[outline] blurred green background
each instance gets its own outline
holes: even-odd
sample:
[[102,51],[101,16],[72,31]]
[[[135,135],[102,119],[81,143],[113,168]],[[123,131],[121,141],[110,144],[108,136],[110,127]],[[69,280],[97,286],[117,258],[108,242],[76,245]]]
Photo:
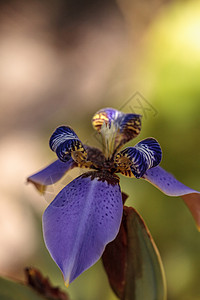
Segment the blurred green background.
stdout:
[[[41,197],[32,186],[24,184],[26,177],[50,163],[55,157],[48,147],[48,139],[55,127],[62,124],[71,125],[83,142],[98,145],[90,120],[95,112],[102,107],[112,107],[128,112],[134,111],[143,115],[143,125],[140,137],[128,144],[133,145],[142,139],[152,135],[160,142],[163,152],[162,167],[171,172],[181,181],[192,188],[200,190],[200,46],[200,1],[172,1],[156,0],[148,1],[114,0],[104,1],[40,0],[16,1],[0,1],[0,101],[1,105],[0,116],[0,163],[1,167],[0,232],[0,274],[22,280],[24,266],[36,266],[54,282],[65,289],[61,274],[46,250],[42,239],[41,218],[44,209],[53,198],[56,192],[54,187],[49,188],[45,197]],[[166,273],[169,300],[200,300],[200,237],[190,213],[180,198],[167,197],[143,180],[130,179],[122,177],[121,182],[122,190],[129,194],[128,204],[134,206],[145,220],[160,251]],[[112,300],[116,299],[109,286],[100,261],[71,284],[67,291],[73,300]],[[79,174],[73,171],[57,186],[59,188]]]

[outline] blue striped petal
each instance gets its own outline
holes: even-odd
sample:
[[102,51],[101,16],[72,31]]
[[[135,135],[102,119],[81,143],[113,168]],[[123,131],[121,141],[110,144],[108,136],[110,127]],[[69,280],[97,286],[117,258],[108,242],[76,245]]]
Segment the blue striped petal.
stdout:
[[177,180],[173,175],[169,173],[159,166],[156,167],[149,170],[144,174],[143,178],[152,184],[159,189],[165,194],[171,196],[181,196],[191,212],[197,224],[198,229],[200,230],[200,192],[192,189],[186,186]]
[[51,185],[55,183],[61,179],[65,174],[68,171],[73,168],[77,166],[77,165],[73,160],[72,158],[69,158],[67,162],[63,162],[59,160],[57,160],[52,163],[45,168],[38,172],[32,175],[27,178],[27,182],[29,182],[33,183],[38,190],[42,193],[44,193],[47,185]]
[[76,134],[70,127],[66,126],[60,126],[55,130],[50,139],[49,144],[52,151],[56,152],[57,155],[60,160],[64,162],[68,160],[70,156],[78,163],[85,160],[87,156],[87,154],[81,142]]
[[115,238],[119,230],[123,209],[122,199],[118,177],[99,172],[89,172],[80,176],[67,185],[56,197],[52,203],[46,209],[43,216],[43,232],[46,245],[52,257],[63,273],[64,279],[67,285],[71,282],[84,271],[94,264],[101,256],[106,245]]
[[113,157],[116,152],[127,142],[134,138],[140,133],[141,127],[141,115],[133,114],[126,114],[112,108],[107,108],[99,110],[93,117],[92,122],[94,128],[101,134],[103,141],[103,150],[107,159]]
[[134,138],[136,138],[139,134],[141,130],[141,120],[142,116],[137,114],[123,114],[120,121],[120,127],[119,125],[120,130],[120,134],[118,136],[116,146],[116,151],[120,148],[126,143]]
[[119,153],[117,155],[115,161],[118,167],[120,172],[125,175],[126,175],[126,171],[131,171],[136,178],[138,178],[142,177],[147,170],[152,168],[156,166],[160,163],[162,156],[162,152],[159,143],[153,138],[148,138],[144,140],[135,145],[135,147],[128,147],[123,150]]

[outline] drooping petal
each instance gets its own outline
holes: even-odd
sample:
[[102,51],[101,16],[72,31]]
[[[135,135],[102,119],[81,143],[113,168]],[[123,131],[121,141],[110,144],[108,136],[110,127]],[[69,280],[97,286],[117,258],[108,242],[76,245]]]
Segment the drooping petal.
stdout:
[[111,158],[125,143],[134,138],[140,133],[141,127],[141,115],[133,114],[126,114],[112,108],[106,108],[100,110],[93,116],[92,123],[94,128],[101,134],[103,142],[103,150],[106,158]]
[[172,196],[181,196],[191,212],[197,224],[198,229],[200,230],[200,192],[199,192],[188,187],[183,184],[176,179],[173,175],[169,173],[159,166],[156,167],[149,170],[144,174],[143,178],[148,181],[159,189],[164,193],[167,195]]
[[123,150],[119,153],[117,155],[115,161],[119,169],[118,171],[122,173],[123,175],[131,177],[131,173],[137,178],[138,178],[142,177],[147,170],[152,168],[156,166],[160,163],[162,156],[162,152],[159,143],[153,138],[148,138],[142,141],[141,141],[133,147],[128,147]]
[[64,162],[68,161],[69,157],[71,157],[78,163],[85,160],[87,158],[87,154],[85,150],[83,145],[74,131],[68,126],[60,126],[55,130],[50,139],[49,144],[52,151],[56,152],[57,155],[60,160]]
[[53,184],[60,180],[65,174],[68,171],[73,168],[77,166],[77,165],[72,158],[69,158],[67,162],[63,162],[59,160],[57,160],[52,163],[45,168],[27,178],[27,182],[32,182],[35,186],[39,191],[39,192],[44,193],[45,191],[46,186],[49,185]]
[[46,245],[52,257],[63,273],[64,279],[67,285],[71,282],[84,271],[94,264],[101,256],[107,243],[113,240],[118,233],[121,221],[123,208],[122,199],[118,177],[109,174],[98,172],[88,172],[77,178],[69,184],[59,193],[51,204],[47,208],[43,216],[43,232]]

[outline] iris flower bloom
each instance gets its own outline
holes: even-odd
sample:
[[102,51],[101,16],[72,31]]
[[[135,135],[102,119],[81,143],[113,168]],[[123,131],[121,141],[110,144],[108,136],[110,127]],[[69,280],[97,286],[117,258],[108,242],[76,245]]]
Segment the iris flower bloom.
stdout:
[[122,196],[119,183],[120,179],[116,174],[120,173],[128,177],[141,178],[151,183],[168,196],[181,196],[193,215],[198,226],[200,226],[200,196],[199,192],[191,189],[181,183],[159,166],[161,161],[162,153],[159,143],[153,138],[148,138],[141,141],[133,147],[128,147],[122,150],[121,149],[126,143],[139,135],[141,128],[141,116],[137,114],[126,114],[111,108],[99,110],[92,119],[93,128],[101,135],[103,150],[83,145],[74,131],[69,126],[60,126],[55,130],[50,139],[50,148],[59,156],[57,160],[39,172],[29,177],[28,181],[33,183],[40,192],[44,192],[46,185],[54,184],[69,170],[76,167],[90,169],[62,189],[46,209],[43,216],[43,233],[46,246],[52,257],[62,272],[67,286],[71,282],[84,271],[97,262],[104,252],[105,246],[117,236],[121,224],[123,209]]

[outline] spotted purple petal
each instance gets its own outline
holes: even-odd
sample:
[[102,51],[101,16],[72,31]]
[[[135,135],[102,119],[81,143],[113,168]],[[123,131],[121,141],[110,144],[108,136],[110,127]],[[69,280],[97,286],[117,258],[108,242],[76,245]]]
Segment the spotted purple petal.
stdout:
[[81,160],[85,160],[87,156],[87,154],[85,150],[83,145],[76,134],[70,127],[66,126],[60,126],[55,130],[50,139],[49,144],[52,151],[56,152],[57,155],[60,160],[64,162],[68,161],[69,157],[72,155],[72,157],[76,162],[80,162]]
[[57,160],[52,163],[45,168],[27,178],[27,182],[29,182],[33,183],[38,190],[43,194],[47,185],[50,185],[55,183],[63,177],[66,172],[73,168],[77,166],[78,165],[74,162],[72,158],[69,158],[67,162],[63,162],[59,160]]
[[153,138],[148,138],[144,140],[135,145],[135,147],[128,147],[123,150],[117,154],[115,161],[119,168],[119,171],[123,174],[127,176],[130,176],[130,170],[136,178],[138,178],[142,177],[147,170],[152,168],[156,166],[160,163],[162,156],[162,152],[159,143]]
[[164,193],[167,195],[172,196],[181,196],[186,204],[190,210],[196,222],[199,229],[200,229],[200,192],[197,191],[190,188],[186,186],[180,182],[172,175],[163,169],[159,166],[156,167],[149,170],[144,174],[143,178],[148,181],[159,189]]
[[84,271],[94,264],[101,256],[107,243],[113,240],[116,236],[119,230],[123,209],[122,198],[117,176],[112,175],[99,172],[89,172],[80,176],[67,185],[56,197],[52,203],[47,208],[43,216],[43,232],[46,245],[52,257],[63,273],[64,279],[67,285],[71,282]]

